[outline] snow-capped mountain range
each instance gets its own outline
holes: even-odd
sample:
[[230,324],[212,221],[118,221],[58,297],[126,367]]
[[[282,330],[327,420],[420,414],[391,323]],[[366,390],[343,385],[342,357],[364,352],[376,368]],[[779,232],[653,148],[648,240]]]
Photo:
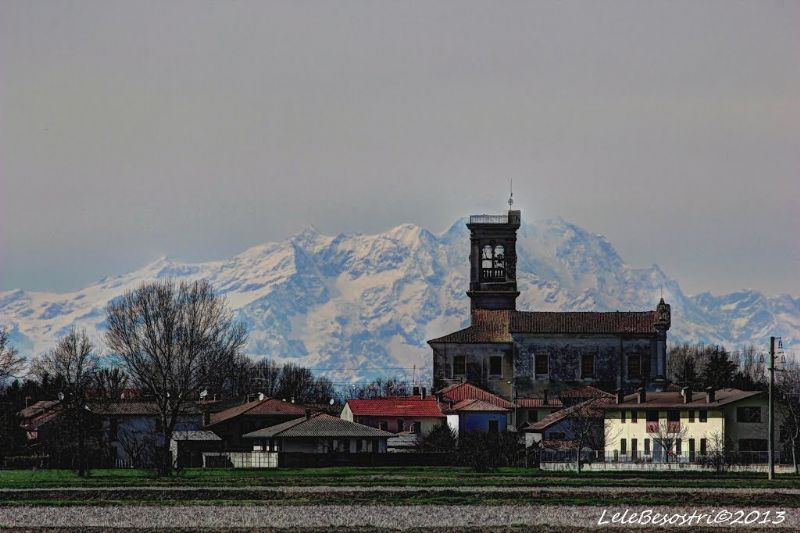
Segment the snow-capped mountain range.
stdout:
[[[440,235],[407,223],[380,234],[325,236],[311,227],[285,241],[259,245],[229,259],[200,263],[186,263],[162,258],[138,270],[103,280],[75,292],[61,294],[15,290],[0,293],[0,325],[10,328],[14,345],[27,356],[43,352],[73,325],[84,328],[101,341],[107,301],[146,281],[166,277],[182,279],[208,278],[249,328],[248,354],[295,361],[334,378],[337,382],[394,375],[410,378],[414,368],[418,377],[430,375],[431,353],[425,341],[465,326],[469,320],[468,285],[469,235],[463,219]],[[732,349],[749,343],[765,347],[769,335],[780,335],[787,347],[800,342],[800,299],[787,295],[768,297],[750,290],[717,296],[707,293],[689,296],[657,266],[636,269],[623,261],[607,239],[558,218],[524,224],[518,234],[518,310],[653,310],[661,294],[672,306],[670,341],[721,343]]]

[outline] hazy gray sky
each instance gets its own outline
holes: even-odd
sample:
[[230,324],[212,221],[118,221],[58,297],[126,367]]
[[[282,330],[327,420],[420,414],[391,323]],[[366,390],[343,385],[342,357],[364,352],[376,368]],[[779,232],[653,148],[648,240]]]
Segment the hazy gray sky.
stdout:
[[581,2],[351,1],[0,1],[0,289],[67,290],[138,267],[164,253],[185,260],[219,259],[265,241],[282,239],[311,223],[325,233],[382,231],[404,221],[416,223],[441,232],[461,215],[503,210],[510,178],[525,219],[559,216],[607,236],[626,260],[637,265],[656,263],[691,292],[755,288],[771,293],[800,291],[800,1],[588,1]]

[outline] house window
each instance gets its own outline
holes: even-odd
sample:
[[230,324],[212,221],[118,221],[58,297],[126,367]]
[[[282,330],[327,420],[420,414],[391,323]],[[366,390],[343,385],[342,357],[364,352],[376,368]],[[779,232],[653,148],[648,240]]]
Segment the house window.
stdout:
[[682,453],[682,440],[681,438],[677,438],[675,442],[675,451],[676,455],[681,455]]
[[689,460],[692,461],[695,459],[695,449],[696,451],[695,444],[695,439],[689,439]]
[[638,411],[636,410],[632,410],[631,413],[631,423],[638,423]]
[[528,411],[528,422],[530,423],[534,423],[538,421],[538,411],[534,409],[532,409]]
[[688,412],[689,422],[694,422],[695,420],[695,411],[693,410],[689,410]]
[[650,453],[650,440],[649,438],[644,440],[644,453],[645,455],[649,455]]
[[411,432],[417,434],[421,433],[421,422],[419,421],[414,421],[411,425]]
[[491,376],[502,376],[502,357],[498,356],[492,356],[489,360],[489,372]]
[[626,421],[626,410],[621,410],[621,423],[625,423]]
[[404,424],[404,420],[402,419],[397,419],[397,431],[400,432],[404,431],[405,429]]
[[761,414],[761,407],[737,407],[737,422],[746,423],[762,423]]
[[362,452],[363,450],[363,440],[361,439],[357,439],[356,442],[356,452]]
[[703,423],[707,422],[707,410],[703,409],[702,409],[700,410],[699,411],[699,422]]
[[453,357],[453,376],[461,376],[465,375],[466,363],[464,355],[458,355]]
[[646,410],[646,421],[649,422],[658,422],[659,420],[659,411],[654,409],[650,409]]
[[703,438],[701,439],[700,440],[700,454],[704,457],[707,453],[707,439]]
[[628,355],[628,379],[641,379],[641,356],[638,354]]
[[594,365],[595,359],[593,354],[583,354],[581,360],[581,378],[585,379],[594,377]]
[[549,373],[549,354],[546,352],[540,352],[535,354],[535,373],[538,374],[544,375]]
[[380,421],[379,424],[379,429],[383,431],[388,431],[388,422],[386,421]]
[[623,437],[620,441],[620,453],[623,454],[623,455],[627,453],[627,440]]
[[680,420],[680,411],[676,410],[668,410],[667,413],[667,420],[670,422],[679,422]]
[[488,431],[491,433],[498,433],[499,431],[499,424],[498,420],[490,420],[488,423]]
[[633,459],[636,459],[638,452],[638,441],[636,438],[632,438],[634,439],[631,439],[631,455]]

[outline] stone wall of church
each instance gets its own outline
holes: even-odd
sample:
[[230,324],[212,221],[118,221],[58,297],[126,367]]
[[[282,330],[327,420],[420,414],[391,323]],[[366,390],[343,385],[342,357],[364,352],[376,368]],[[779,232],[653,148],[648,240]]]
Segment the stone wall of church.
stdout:
[[[513,346],[509,344],[442,344],[433,348],[434,390],[439,390],[449,385],[464,382],[469,382],[506,398],[510,398],[512,393],[512,386],[509,382],[513,380],[514,374],[514,367]],[[491,361],[492,357],[500,357],[502,362],[501,371],[498,375],[491,372]],[[456,357],[464,357],[463,372],[457,369]]]
[[[613,390],[621,386],[625,391],[630,391],[640,386],[642,382],[648,378],[651,358],[656,348],[655,337],[624,338],[619,336],[585,336],[527,335],[515,334],[514,374],[517,396],[538,395],[546,390],[557,394],[559,390],[582,385],[591,385],[608,390]],[[583,377],[581,371],[582,355],[594,355],[593,377]],[[641,378],[629,378],[628,362],[631,355],[640,357]],[[536,374],[536,357],[547,357],[547,373]]]

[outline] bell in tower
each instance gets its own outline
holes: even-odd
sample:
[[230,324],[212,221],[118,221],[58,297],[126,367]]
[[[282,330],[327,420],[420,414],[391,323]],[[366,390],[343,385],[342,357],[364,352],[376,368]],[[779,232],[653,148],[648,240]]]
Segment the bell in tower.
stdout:
[[516,281],[516,233],[520,226],[521,215],[519,210],[510,210],[505,215],[471,215],[467,226],[471,232],[470,275],[470,287],[467,293],[471,300],[471,309],[514,310],[516,298],[519,294]]

